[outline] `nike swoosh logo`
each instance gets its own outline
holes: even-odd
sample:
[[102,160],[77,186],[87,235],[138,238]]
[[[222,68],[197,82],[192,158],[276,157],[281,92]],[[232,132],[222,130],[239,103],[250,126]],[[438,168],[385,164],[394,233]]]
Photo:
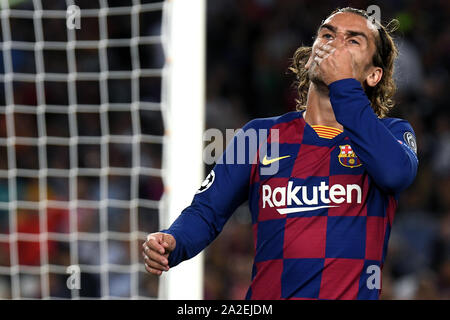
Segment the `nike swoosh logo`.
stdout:
[[327,206],[307,207],[299,208],[289,208],[277,209],[277,211],[281,214],[299,213],[300,212],[312,211],[320,209],[329,208],[340,207],[338,206],[329,205]]
[[272,159],[267,159],[267,155],[265,155],[262,161],[263,166],[264,165],[268,165],[272,163],[276,162],[282,159],[290,157],[290,155],[280,157]]

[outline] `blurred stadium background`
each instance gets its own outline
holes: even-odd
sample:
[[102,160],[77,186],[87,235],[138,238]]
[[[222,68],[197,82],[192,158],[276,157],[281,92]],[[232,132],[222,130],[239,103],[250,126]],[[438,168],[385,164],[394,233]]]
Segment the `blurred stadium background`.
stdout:
[[[143,273],[140,245],[147,233],[157,231],[160,226],[158,203],[164,191],[161,175],[164,122],[160,107],[162,74],[164,55],[160,39],[162,19],[161,2],[121,0],[79,1],[50,0],[34,1],[3,1],[1,14],[0,95],[0,298],[72,298],[72,293],[66,288],[66,267],[76,262],[83,266],[79,297],[154,298],[158,296],[158,278]],[[206,94],[205,128],[239,128],[254,117],[272,117],[295,109],[295,90],[291,85],[293,78],[287,71],[293,51],[301,44],[310,45],[321,20],[337,7],[352,6],[363,9],[374,3],[380,7],[383,22],[396,17],[402,24],[395,37],[401,52],[396,67],[398,89],[397,106],[390,116],[406,118],[412,125],[417,136],[420,165],[416,181],[401,197],[393,228],[384,274],[382,299],[450,299],[450,135],[448,99],[450,54],[450,2],[446,0],[351,1],[273,0],[207,0]],[[249,211],[243,205],[234,214],[217,240],[204,253],[204,299],[243,299],[250,282],[253,248]],[[75,31],[77,46],[68,50],[62,43],[69,41],[65,16],[51,16],[52,10],[64,11],[72,3],[86,9],[112,8],[100,18],[94,15],[81,18],[81,29]],[[47,15],[35,16],[35,9],[47,11]],[[140,11],[132,11],[133,4],[139,4]],[[67,76],[75,71],[79,73],[75,79]],[[4,10],[8,2],[11,10]]]

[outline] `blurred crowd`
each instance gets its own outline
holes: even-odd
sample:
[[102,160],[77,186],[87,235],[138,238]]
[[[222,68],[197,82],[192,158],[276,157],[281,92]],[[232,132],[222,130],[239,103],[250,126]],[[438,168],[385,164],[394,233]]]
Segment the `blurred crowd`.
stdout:
[[[337,7],[351,6],[363,9],[374,3],[380,7],[382,20],[399,19],[401,28],[394,35],[401,53],[395,69],[398,87],[397,105],[390,116],[407,119],[413,125],[418,141],[419,172],[413,185],[401,195],[384,270],[382,299],[450,299],[450,133],[447,91],[449,87],[450,19],[450,2],[446,0],[349,1],[277,0],[207,0],[207,86],[206,127],[222,129],[239,128],[252,118],[275,116],[295,109],[296,90],[292,85],[294,78],[287,70],[296,47],[311,45],[319,23]],[[233,215],[218,238],[205,251],[205,299],[243,299],[250,283],[254,249],[249,209],[244,204]],[[75,131],[79,136],[98,137],[106,134],[132,137],[136,119],[129,111],[111,109],[105,114],[98,109],[102,99],[100,81],[76,81],[77,104],[90,108],[89,112],[77,112],[71,119],[64,109],[70,104],[68,83],[63,81],[44,81],[46,105],[60,107],[60,112],[47,112],[45,116],[45,135],[55,137],[70,137]],[[102,157],[103,144],[79,144],[75,147],[48,144],[43,147],[15,144],[16,168],[38,170],[44,150],[48,169],[99,168],[106,162]],[[77,232],[98,233],[104,230],[104,214],[94,208],[76,208]],[[132,250],[139,250],[140,244],[109,239],[107,263],[127,266],[131,264]],[[19,137],[38,137],[42,132],[37,113],[14,112],[15,135]],[[132,102],[131,79],[108,80],[108,104],[128,104]],[[13,81],[14,104],[35,108],[38,100],[35,82]],[[130,144],[108,143],[108,166],[129,169],[133,164]],[[126,233],[133,231],[130,222],[130,209],[107,207],[107,230]],[[131,71],[133,66],[129,47],[107,47],[108,70]],[[45,72],[67,74],[70,69],[66,50],[44,50],[43,55]],[[100,72],[102,68],[98,49],[75,49],[77,72]],[[47,199],[70,201],[73,184],[68,177],[48,177],[47,182]],[[17,227],[19,232],[37,234],[42,231],[38,211],[20,207],[17,211]],[[85,265],[99,266],[102,242],[79,240],[77,244],[79,262]],[[67,241],[48,241],[48,259],[51,264],[65,266],[71,264],[71,243]],[[78,199],[98,201],[101,197],[100,177],[80,177],[76,179]],[[13,71],[19,73],[36,74],[35,51],[12,49]],[[47,231],[68,234],[70,230],[70,215],[67,210],[47,208]],[[41,195],[39,179],[17,176],[17,200],[38,201]],[[163,191],[161,178],[140,175],[138,189],[140,199],[159,200]],[[160,112],[140,110],[138,119],[142,134],[163,135],[162,121]],[[109,272],[109,294],[118,297],[131,296],[130,272]],[[130,200],[130,176],[108,176],[108,199]],[[131,16],[125,14],[108,17],[108,38],[129,38],[131,34]],[[39,242],[18,241],[20,265],[38,266],[42,263]],[[160,45],[138,45],[141,68],[161,68],[163,63]],[[43,19],[43,33],[46,41],[67,41],[65,19]],[[35,42],[33,19],[10,19],[13,40]],[[139,81],[140,102],[160,102],[160,79],[142,77]],[[161,145],[141,143],[140,162],[142,167],[161,168]],[[138,207],[138,231],[153,232],[160,228],[157,209]],[[101,294],[101,276],[97,272],[83,273],[80,296],[97,297]],[[140,35],[160,35],[161,13],[140,13]],[[100,40],[98,18],[81,19],[81,29],[76,31],[77,40]],[[27,297],[40,298],[40,275],[21,274],[22,294]],[[139,295],[157,297],[158,278],[139,272]],[[50,291],[52,296],[69,297],[65,274],[50,273]],[[5,115],[5,85],[0,84],[0,138],[6,138],[9,124]],[[12,258],[8,241],[0,241],[0,267],[10,267]],[[11,276],[0,273],[0,298],[11,298]],[[0,143],[0,171],[5,172],[11,166],[6,143]],[[0,209],[0,236],[9,234],[10,213],[5,209]],[[9,180],[2,175],[0,179],[0,201],[4,204],[10,200]],[[47,0],[42,2],[44,9],[65,10],[65,1]],[[83,9],[98,8],[98,1],[75,1]],[[22,1],[16,8],[33,10],[33,1]],[[128,6],[132,1],[116,1],[108,0],[109,6]],[[5,73],[3,57],[0,53],[0,75]]]
[[[292,85],[294,78],[288,71],[292,56],[296,48],[302,45],[312,45],[318,26],[336,8],[349,6],[364,9],[375,3],[381,10],[381,20],[386,23],[395,18],[400,21],[400,28],[394,35],[400,54],[396,64],[396,76],[398,91],[396,97],[397,105],[389,116],[407,119],[412,125],[417,136],[419,169],[415,183],[401,195],[391,235],[388,253],[383,270],[382,299],[450,299],[450,129],[448,100],[450,54],[450,2],[445,0],[349,1],[328,0],[324,1],[301,0],[208,0],[208,41],[207,126],[217,128],[239,128],[252,118],[275,116],[295,109],[296,90]],[[230,220],[223,232],[206,252],[206,298],[238,299],[243,297],[250,283],[253,246],[248,208],[243,205]]]

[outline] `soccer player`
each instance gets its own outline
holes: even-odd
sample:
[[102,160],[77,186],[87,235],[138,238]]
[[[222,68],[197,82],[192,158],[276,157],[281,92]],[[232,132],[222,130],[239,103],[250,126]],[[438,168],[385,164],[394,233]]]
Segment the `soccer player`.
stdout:
[[[416,175],[418,164],[415,135],[408,121],[385,117],[394,104],[392,98],[395,92],[393,77],[393,64],[398,52],[387,28],[372,20],[365,11],[352,8],[343,8],[335,11],[321,24],[312,47],[300,47],[295,53],[292,68],[297,77],[298,99],[298,110],[278,117],[251,120],[236,136],[194,197],[192,204],[184,210],[169,229],[150,234],[142,247],[147,272],[158,275],[183,261],[196,255],[215,239],[234,210],[248,199],[252,217],[255,253],[251,284],[246,299],[378,299],[381,292],[381,272],[387,251],[389,237],[400,192],[412,183]],[[266,140],[258,138],[258,149],[249,158],[258,161],[241,164],[226,160],[235,158],[236,145],[245,140],[251,130],[262,131],[271,130]],[[267,167],[275,164],[279,165],[275,173],[267,173]],[[278,150],[275,156],[268,151]]]

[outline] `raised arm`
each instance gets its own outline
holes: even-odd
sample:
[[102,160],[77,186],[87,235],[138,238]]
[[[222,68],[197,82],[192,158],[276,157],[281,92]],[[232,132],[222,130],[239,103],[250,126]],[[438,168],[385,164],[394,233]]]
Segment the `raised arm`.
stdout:
[[397,193],[407,188],[413,181],[416,175],[418,166],[418,159],[416,155],[414,131],[408,122],[400,119],[379,119],[372,110],[371,105],[360,83],[356,80],[351,78],[333,82],[329,85],[330,99],[337,121],[342,124],[352,142],[352,147],[365,166],[375,183],[384,190],[391,193]]

